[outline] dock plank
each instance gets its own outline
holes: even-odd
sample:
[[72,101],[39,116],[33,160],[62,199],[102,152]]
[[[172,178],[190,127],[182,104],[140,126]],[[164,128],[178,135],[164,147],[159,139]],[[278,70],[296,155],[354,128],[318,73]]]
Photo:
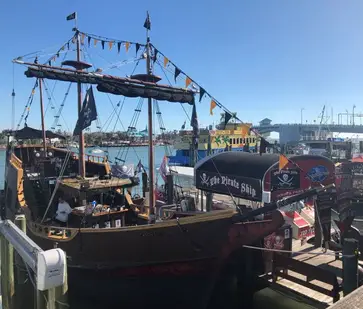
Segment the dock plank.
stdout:
[[[305,251],[305,252],[293,254],[293,258],[299,261],[330,271],[336,275],[338,279],[342,279],[342,260],[335,260],[335,256],[331,255],[320,255],[324,252],[322,248],[314,248],[313,244],[308,244],[301,245],[301,241],[293,241],[293,252],[300,251]],[[320,303],[323,303],[327,305],[333,305],[333,298],[312,289],[293,282],[287,279],[279,277],[276,283],[282,286],[290,289],[300,294],[302,294]],[[331,285],[314,279],[309,282],[326,289],[333,289]],[[288,274],[298,279],[306,280],[306,276],[300,274],[289,270]],[[335,253],[328,249],[326,252],[330,254]],[[343,293],[341,292],[339,297],[343,298]]]
[[334,304],[328,307],[330,309],[341,309],[350,308],[359,309],[363,309],[363,296],[362,298],[363,292],[363,286],[362,286],[357,289],[351,293]]

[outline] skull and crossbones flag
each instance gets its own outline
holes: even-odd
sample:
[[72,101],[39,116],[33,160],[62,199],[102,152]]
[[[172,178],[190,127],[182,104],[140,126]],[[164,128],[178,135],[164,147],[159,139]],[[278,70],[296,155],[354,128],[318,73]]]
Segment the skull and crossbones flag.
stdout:
[[87,91],[85,98],[83,102],[82,108],[79,114],[79,117],[75,128],[73,134],[75,136],[80,134],[82,130],[83,130],[89,127],[93,121],[97,119],[97,113],[95,101],[93,93],[93,89],[91,86]]

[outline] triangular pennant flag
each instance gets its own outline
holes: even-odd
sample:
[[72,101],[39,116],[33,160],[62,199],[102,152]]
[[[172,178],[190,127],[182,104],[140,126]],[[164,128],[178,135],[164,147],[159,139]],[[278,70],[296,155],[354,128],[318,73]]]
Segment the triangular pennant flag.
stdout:
[[62,45],[61,50],[64,51],[65,47],[64,45],[63,47]]
[[187,89],[189,85],[190,85],[192,81],[187,75],[185,82],[186,87]]
[[137,42],[135,46],[136,46],[136,55],[138,53],[140,46],[139,42],[138,44]]
[[200,87],[200,93],[199,102],[201,102],[201,100],[206,92],[204,88]]
[[105,41],[102,40],[101,42],[102,48],[103,49],[104,49]]
[[210,107],[210,115],[213,115],[213,110],[217,105],[217,103],[213,100],[211,100]]
[[91,37],[88,36],[88,47],[90,47]]
[[130,44],[130,42],[126,42],[125,45],[126,52],[128,52]]
[[67,47],[68,51],[70,47],[70,43],[68,42],[67,42]]
[[98,42],[98,40],[96,39],[94,39],[94,46],[96,46]]
[[81,35],[81,44],[84,45],[85,34],[83,32]]
[[281,154],[280,153],[279,160],[279,171],[283,169],[284,169],[284,168],[289,162],[288,158],[285,155]]
[[109,45],[109,49],[111,50],[113,46],[114,42],[112,41],[110,41],[108,45]]
[[168,65],[169,61],[169,59],[168,58],[164,56],[164,67],[166,67]]
[[155,63],[157,59],[158,50],[155,48],[154,49],[153,62]]
[[228,113],[230,112],[225,112],[224,119],[224,126],[225,128],[227,124],[232,117],[232,114]]
[[48,63],[49,65],[50,67],[51,65],[51,61],[50,59]]
[[57,52],[56,56],[58,59],[60,55],[59,52]]
[[117,45],[118,53],[120,53],[121,43],[122,42],[118,42]]
[[179,68],[175,67],[174,78],[176,83],[177,76],[178,77],[181,72],[181,70]]

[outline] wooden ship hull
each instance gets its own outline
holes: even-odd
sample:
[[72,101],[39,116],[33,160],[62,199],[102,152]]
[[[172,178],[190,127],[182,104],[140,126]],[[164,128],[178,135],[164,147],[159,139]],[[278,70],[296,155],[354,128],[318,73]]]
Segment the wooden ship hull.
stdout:
[[[178,219],[167,220],[150,225],[127,226],[119,228],[61,228],[38,222],[32,218],[36,201],[32,184],[34,175],[27,170],[27,156],[40,148],[22,146],[14,149],[13,153],[8,152],[7,156],[5,189],[8,193],[6,214],[8,218],[14,219],[16,214],[25,213],[27,220],[27,234],[44,250],[58,247],[64,250],[68,258],[69,302],[72,308],[72,300],[84,295],[94,303],[107,304],[108,308],[123,306],[130,308],[139,308],[146,304],[153,304],[159,307],[169,306],[168,297],[179,298],[178,306],[192,308],[205,308],[216,284],[232,255],[241,250],[243,244],[252,244],[273,232],[285,222],[280,212],[274,212],[271,218],[262,221],[235,223],[236,210],[223,210],[194,214]],[[97,173],[101,174],[107,163],[99,162],[92,157],[87,160],[86,169],[98,169]],[[61,157],[64,150],[49,147],[57,157]],[[77,157],[72,157],[71,165],[77,162]],[[60,234],[53,231],[60,230]]]

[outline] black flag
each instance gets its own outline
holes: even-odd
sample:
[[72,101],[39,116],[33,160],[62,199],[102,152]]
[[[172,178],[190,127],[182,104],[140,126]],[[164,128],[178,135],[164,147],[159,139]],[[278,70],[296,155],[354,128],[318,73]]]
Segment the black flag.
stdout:
[[197,115],[195,102],[193,102],[193,107],[191,120],[190,125],[192,126],[193,130],[193,143],[195,147],[195,149],[198,149],[198,143],[199,131],[199,127]]
[[262,136],[261,138],[260,145],[259,154],[262,155],[262,153],[266,153],[267,146],[268,148],[270,145]]
[[76,19],[76,12],[73,12],[73,13],[67,16],[66,19],[67,21]]
[[174,78],[176,83],[177,78],[181,72],[181,70],[179,68],[175,67]]
[[92,122],[93,121],[97,119],[97,113],[94,96],[93,93],[93,89],[91,86],[87,91],[79,116],[76,126],[74,130],[73,135],[79,135],[81,131],[90,126]]
[[200,92],[199,103],[201,101],[203,97],[206,92],[204,88],[200,87]]
[[147,13],[147,17],[144,23],[144,27],[148,30],[151,30],[151,24],[150,20],[149,13]]
[[225,128],[227,124],[232,117],[232,116],[229,112],[225,112],[224,121],[224,126]]
[[138,43],[136,43],[136,55],[138,53],[140,46],[140,44]]

